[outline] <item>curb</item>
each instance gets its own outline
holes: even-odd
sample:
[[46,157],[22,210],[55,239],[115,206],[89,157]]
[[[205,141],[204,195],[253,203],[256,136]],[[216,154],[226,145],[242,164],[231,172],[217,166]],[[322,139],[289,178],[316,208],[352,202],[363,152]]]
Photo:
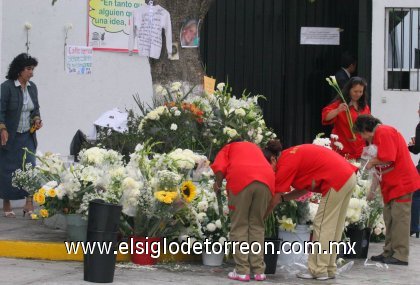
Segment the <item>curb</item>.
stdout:
[[[50,242],[28,241],[16,241],[2,240],[0,243],[0,257],[26,259],[36,259],[58,261],[83,261],[83,255],[80,249],[77,254],[68,254],[64,242]],[[158,258],[158,262],[197,262],[201,261],[201,256],[197,255],[188,255],[180,253],[175,255],[168,254],[163,254]],[[117,258],[117,262],[130,262],[130,255],[118,253]]]

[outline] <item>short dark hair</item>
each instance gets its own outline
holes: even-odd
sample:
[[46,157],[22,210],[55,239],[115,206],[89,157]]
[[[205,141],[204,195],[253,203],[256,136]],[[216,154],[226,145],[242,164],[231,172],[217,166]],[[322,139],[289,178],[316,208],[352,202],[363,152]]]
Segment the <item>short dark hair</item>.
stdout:
[[273,139],[269,141],[268,140],[266,147],[262,149],[263,152],[266,159],[270,162],[272,156],[278,157],[282,149],[282,145],[280,140],[278,139]]
[[341,56],[341,62],[340,60],[341,66],[341,67],[348,68],[351,64],[355,64],[357,63],[357,59],[351,54],[348,52],[344,52]]
[[13,59],[9,66],[9,69],[6,78],[11,80],[15,80],[18,79],[19,75],[26,67],[31,66],[37,66],[38,62],[36,58],[31,57],[29,54],[25,53],[21,53]]
[[[364,110],[368,103],[368,94],[366,88],[367,90],[367,84],[366,80],[360,77],[351,77],[348,82],[344,85],[342,92],[346,103],[350,103],[351,101],[350,90],[356,85],[361,85],[364,87],[363,90],[363,95],[359,98],[358,102],[358,106],[360,110]],[[337,96],[334,100],[341,100],[341,97]]]
[[359,115],[356,120],[353,126],[353,131],[357,133],[368,132],[373,132],[374,128],[379,124],[383,123],[378,119],[369,114],[365,114],[363,115]]

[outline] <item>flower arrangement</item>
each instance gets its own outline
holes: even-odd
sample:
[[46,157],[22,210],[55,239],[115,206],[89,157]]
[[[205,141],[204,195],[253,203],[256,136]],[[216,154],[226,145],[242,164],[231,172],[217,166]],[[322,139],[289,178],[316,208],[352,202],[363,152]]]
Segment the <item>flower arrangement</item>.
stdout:
[[213,180],[205,180],[198,184],[197,191],[197,198],[191,203],[191,220],[193,221],[188,228],[184,230],[183,235],[179,238],[183,240],[190,236],[194,240],[203,241],[206,239],[212,242],[218,242],[222,243],[228,239],[229,227],[229,220],[227,219],[229,211],[228,209],[226,195],[222,195],[222,207],[223,215],[221,216],[219,212],[219,204],[215,193],[212,189]]
[[339,141],[339,137],[337,135],[333,134],[330,135],[330,138],[326,138],[322,137],[326,134],[322,133],[319,133],[313,141],[313,144],[325,147],[334,150],[338,150],[336,149],[342,150],[343,148],[343,144]]
[[243,94],[241,98],[237,98],[231,94],[231,88],[223,83],[218,84],[217,90],[212,94],[204,94],[200,96],[194,96],[191,89],[185,90],[180,82],[175,82],[166,87],[158,86],[154,89],[156,94],[153,107],[146,106],[136,99],[142,114],[138,129],[140,139],[153,137],[155,141],[164,143],[155,145],[155,151],[160,153],[167,152],[179,147],[187,148],[204,154],[211,159],[222,146],[231,140],[239,137],[259,144],[263,144],[276,135],[266,126],[257,100],[263,96],[252,96]]
[[[130,182],[133,178],[125,167],[122,159],[122,155],[115,151],[96,147],[84,150],[79,155],[80,163],[74,166],[66,167],[64,161],[56,154],[48,154],[41,156],[36,156],[40,162],[36,167],[29,166],[24,170],[19,170],[14,173],[13,183],[17,186],[27,190],[34,196],[34,201],[40,205],[41,209],[40,213],[41,217],[51,216],[57,213],[69,214],[76,213],[87,215],[89,202],[94,199],[101,199],[106,202],[119,204],[124,202],[123,195],[124,191],[130,191],[134,187],[140,188],[142,184]],[[129,205],[128,203],[123,203],[123,212],[126,212]],[[138,181],[142,181],[138,177],[134,177]],[[30,153],[27,149],[26,152]]]
[[314,218],[318,208],[320,198],[318,193],[307,192],[309,193],[305,195],[296,200],[286,201],[278,205],[274,210],[278,221],[279,226],[281,230],[294,232],[297,224],[303,224],[310,225]]
[[130,172],[140,172],[143,179],[143,186],[139,192],[130,194],[128,200],[137,201],[137,203],[133,205],[136,212],[134,228],[134,234],[138,236],[177,238],[183,225],[188,221],[189,211],[189,205],[194,199],[196,195],[196,186],[191,180],[190,174],[192,169],[196,166],[194,158],[202,156],[186,150],[178,150],[172,153],[166,154],[157,154],[152,151],[154,144],[149,142],[144,145],[140,144],[136,147],[136,151],[131,155],[131,159],[127,166]]

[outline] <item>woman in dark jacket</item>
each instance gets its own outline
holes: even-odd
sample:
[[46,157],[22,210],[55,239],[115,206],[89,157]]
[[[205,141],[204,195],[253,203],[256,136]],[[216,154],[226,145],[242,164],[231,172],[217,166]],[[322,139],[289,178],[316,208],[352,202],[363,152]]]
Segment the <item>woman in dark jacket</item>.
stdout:
[[[416,237],[419,238],[420,234],[420,227],[419,223],[420,217],[420,190],[417,190],[417,191],[413,193],[411,213],[411,226],[410,235],[416,234]],[[409,151],[414,154],[416,154],[420,153],[420,123],[417,124],[415,136],[410,142],[408,146]],[[417,169],[420,173],[420,160],[417,165]],[[418,112],[420,116],[420,103],[418,111]]]
[[[1,139],[0,150],[0,198],[3,199],[3,209],[5,217],[12,218],[16,216],[11,207],[10,200],[16,200],[26,198],[26,203],[23,209],[23,215],[32,213],[33,209],[32,197],[25,191],[12,186],[12,176],[13,172],[22,167],[24,150],[26,148],[35,153],[37,144],[35,131],[43,126],[40,117],[37,87],[30,79],[33,75],[33,72],[38,63],[36,59],[23,52],[14,58],[9,67],[6,81],[1,84],[0,103],[0,135]],[[35,157],[31,155],[27,155],[25,163],[30,163],[35,166]]]

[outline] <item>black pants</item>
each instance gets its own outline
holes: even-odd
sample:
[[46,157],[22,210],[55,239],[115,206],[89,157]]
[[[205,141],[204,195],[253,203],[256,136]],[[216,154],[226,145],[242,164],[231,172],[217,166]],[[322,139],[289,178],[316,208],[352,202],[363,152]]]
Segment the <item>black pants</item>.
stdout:
[[417,191],[413,193],[412,199],[411,218],[411,233],[415,232],[418,233],[420,232],[420,190],[417,190]]

